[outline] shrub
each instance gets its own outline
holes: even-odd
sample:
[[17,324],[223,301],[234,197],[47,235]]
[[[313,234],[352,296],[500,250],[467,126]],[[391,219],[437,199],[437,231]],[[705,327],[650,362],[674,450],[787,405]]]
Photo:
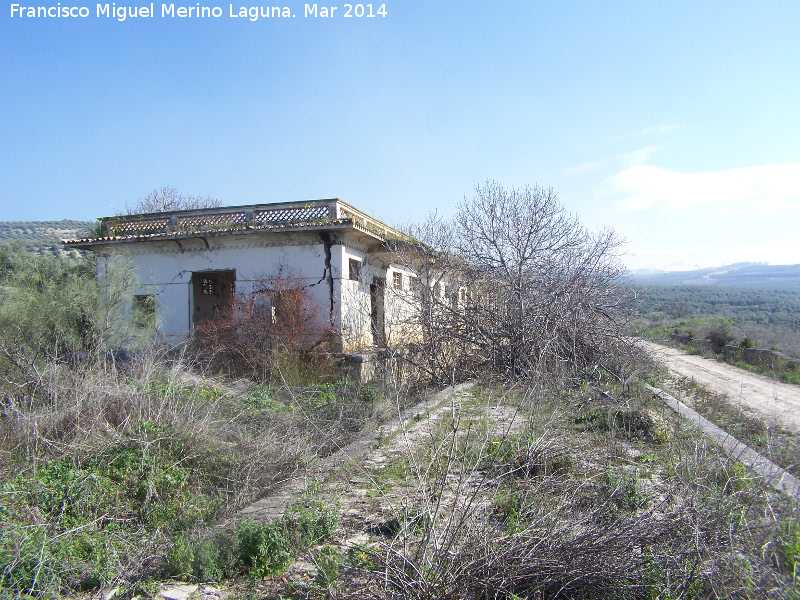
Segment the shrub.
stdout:
[[236,533],[238,540],[238,550],[240,558],[251,573],[263,577],[274,572],[282,570],[291,563],[292,558],[289,552],[291,546],[286,530],[282,522],[258,523],[248,518],[237,523]]
[[706,338],[711,344],[715,352],[719,352],[727,344],[732,341],[731,324],[729,320],[717,318],[713,320],[706,334]]

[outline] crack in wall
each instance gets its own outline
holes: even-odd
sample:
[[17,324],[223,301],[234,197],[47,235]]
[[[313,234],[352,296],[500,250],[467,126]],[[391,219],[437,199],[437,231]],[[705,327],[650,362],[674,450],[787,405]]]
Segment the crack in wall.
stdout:
[[332,327],[335,325],[335,306],[334,283],[332,268],[332,253],[331,251],[333,242],[329,233],[327,232],[320,232],[320,237],[324,245],[325,257],[325,267],[324,276],[327,275],[329,291],[330,308],[329,311],[329,320]]

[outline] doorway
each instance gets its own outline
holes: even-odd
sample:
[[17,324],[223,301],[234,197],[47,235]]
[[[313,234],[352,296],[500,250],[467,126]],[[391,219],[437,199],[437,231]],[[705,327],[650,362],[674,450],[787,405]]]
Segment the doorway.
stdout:
[[383,345],[385,338],[385,305],[384,301],[385,295],[385,278],[373,277],[373,281],[370,285],[371,317],[371,327],[373,344],[377,346]]
[[224,312],[232,307],[234,294],[235,280],[235,270],[214,271],[192,272],[193,303],[193,324],[196,326],[219,318]]

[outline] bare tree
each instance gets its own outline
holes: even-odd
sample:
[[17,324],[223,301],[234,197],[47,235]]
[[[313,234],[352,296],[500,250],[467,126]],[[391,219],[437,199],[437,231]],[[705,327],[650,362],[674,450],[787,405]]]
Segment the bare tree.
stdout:
[[623,331],[630,309],[630,297],[623,276],[625,271],[620,258],[623,242],[612,230],[590,231],[564,209],[552,189],[530,187],[506,189],[494,181],[477,187],[473,198],[465,198],[451,221],[434,218],[413,232],[420,244],[395,244],[395,253],[419,272],[423,285],[416,312],[417,326],[423,333],[418,352],[436,380],[452,378],[458,373],[486,370],[511,380],[531,378],[544,373],[568,376],[579,375],[586,367],[600,364],[613,372],[621,350],[626,346]]
[[209,208],[216,208],[221,205],[219,200],[209,196],[202,196],[184,195],[177,188],[166,186],[159,189],[155,189],[144,197],[139,199],[132,205],[126,204],[122,213],[127,215],[182,210]]

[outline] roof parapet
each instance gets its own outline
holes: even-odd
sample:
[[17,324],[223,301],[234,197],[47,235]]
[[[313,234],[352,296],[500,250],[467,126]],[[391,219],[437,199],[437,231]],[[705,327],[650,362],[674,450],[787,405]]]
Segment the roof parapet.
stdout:
[[[324,225],[331,224],[350,224],[382,241],[390,239],[408,239],[407,235],[395,229],[338,199],[317,200],[184,210],[106,217],[100,218],[101,238],[109,241],[127,239],[190,235],[194,233],[270,229],[275,227]],[[84,240],[65,240],[69,244],[93,241],[88,238]]]

